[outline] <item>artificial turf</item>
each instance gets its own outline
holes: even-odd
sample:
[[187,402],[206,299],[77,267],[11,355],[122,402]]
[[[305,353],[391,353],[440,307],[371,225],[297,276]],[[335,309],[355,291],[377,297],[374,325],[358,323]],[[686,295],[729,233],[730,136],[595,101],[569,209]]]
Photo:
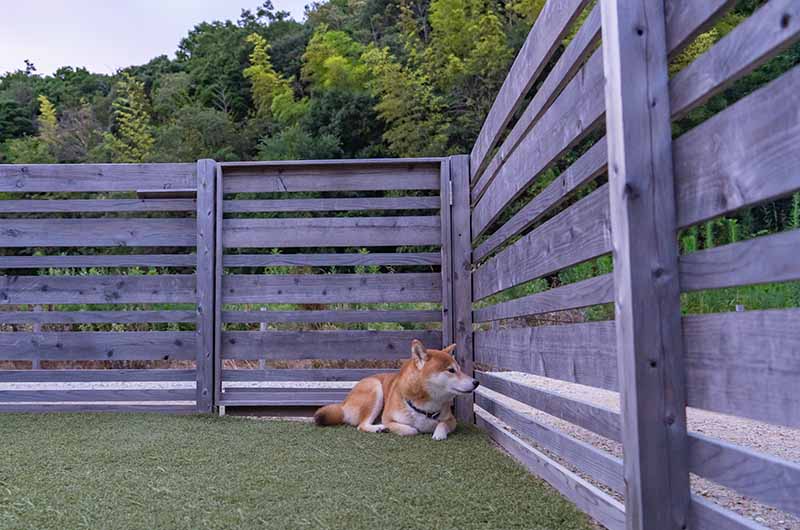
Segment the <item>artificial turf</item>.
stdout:
[[476,429],[462,427],[445,442],[435,442],[428,435],[404,438],[389,434],[362,434],[348,427],[320,428],[302,423],[202,416],[174,417],[151,415],[71,414],[0,415],[0,528],[53,529],[214,528],[427,529],[517,528],[576,529],[591,528],[588,520],[558,494],[490,445],[485,435]]

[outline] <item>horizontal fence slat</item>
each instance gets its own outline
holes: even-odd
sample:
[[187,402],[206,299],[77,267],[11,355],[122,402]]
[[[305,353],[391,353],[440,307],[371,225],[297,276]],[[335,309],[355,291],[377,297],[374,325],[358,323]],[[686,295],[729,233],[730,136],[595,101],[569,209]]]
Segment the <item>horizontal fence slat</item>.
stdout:
[[714,502],[705,499],[697,495],[691,495],[690,501],[689,520],[689,527],[696,530],[717,530],[721,529],[730,530],[768,530],[767,527],[761,525],[750,519],[743,517],[736,513],[721,507]]
[[397,274],[311,274],[289,275],[224,275],[222,281],[222,304],[238,303],[378,303],[401,302],[441,302],[441,275],[437,273],[399,273]]
[[489,413],[476,406],[476,419],[478,426],[487,431],[491,438],[508,452],[531,472],[546,481],[580,509],[607,528],[614,530],[625,528],[625,519],[624,506],[613,498],[536,449],[520,438],[504,429]]
[[303,199],[261,200],[223,200],[223,211],[227,213],[270,212],[340,211],[406,210],[412,210],[439,209],[441,202],[439,197],[410,197],[389,198],[385,197],[355,198]]
[[434,253],[348,253],[326,254],[286,254],[282,253],[274,254],[227,254],[223,256],[223,266],[228,267],[296,266],[348,266],[371,265],[441,265],[441,252]]
[[291,168],[325,168],[329,170],[339,167],[348,167],[373,166],[404,167],[408,166],[438,164],[442,162],[443,157],[399,157],[397,158],[374,158],[352,159],[326,159],[292,160],[254,161],[241,161],[219,162],[219,166],[226,171],[237,170],[243,171],[262,168],[274,169]]
[[684,228],[738,209],[787,194],[800,189],[800,141],[800,120],[796,119],[800,111],[800,65],[770,83],[747,96],[673,141],[674,171],[679,227]]
[[773,282],[800,280],[800,260],[796,259],[797,252],[800,247],[800,230],[794,230],[693,252],[679,258],[680,286],[683,291],[694,291]]
[[196,184],[196,163],[161,163],[159,164],[66,164],[0,165],[0,192],[91,192],[114,191],[133,191],[141,189],[181,189],[194,188]]
[[105,389],[77,390],[0,390],[0,403],[27,402],[103,402],[126,401],[134,402],[157,401],[194,401],[196,392],[192,387],[188,389],[117,389],[109,390]]
[[667,41],[667,48],[672,54],[676,54],[704,31],[712,25],[714,21],[730,7],[734,5],[736,0],[704,0],[700,2],[693,0],[667,0],[664,5],[665,9]]
[[555,454],[577,468],[581,472],[618,493],[624,492],[624,485],[622,465],[622,460],[549,426],[545,425],[529,415],[524,414],[501,403],[496,399],[484,394],[478,393],[475,398],[477,405],[502,421],[524,436],[530,437],[541,447]]
[[487,186],[491,183],[499,168],[516,148],[524,136],[553,102],[583,63],[600,39],[601,19],[599,6],[595,6],[558,60],[504,140],[480,177],[470,197],[473,203],[480,199]]
[[196,279],[195,275],[163,275],[153,276],[124,275],[120,276],[0,276],[0,304],[115,304],[138,303],[194,303],[196,298],[195,289]]
[[224,248],[239,247],[346,247],[439,245],[441,241],[441,229],[439,216],[407,216],[403,217],[305,218],[257,219],[223,219],[222,237]]
[[549,185],[493,233],[477,246],[473,253],[473,261],[481,260],[509,239],[531,226],[542,218],[551,209],[561,204],[578,189],[594,179],[607,169],[607,144],[605,137],[596,143],[583,155],[561,174]]
[[196,405],[158,405],[136,404],[121,404],[77,403],[61,404],[31,403],[33,404],[0,404],[0,413],[53,413],[57,412],[64,413],[104,412],[119,413],[142,413],[195,414],[197,410]]
[[420,339],[427,347],[436,348],[441,347],[442,335],[440,331],[413,330],[409,331],[362,331],[357,331],[228,331],[222,333],[222,357],[230,359],[259,359],[282,360],[317,359],[355,360],[395,360],[410,357],[410,346],[413,339]]
[[486,117],[470,155],[471,181],[474,181],[484,168],[490,154],[497,143],[502,133],[521,105],[529,91],[546,66],[574,22],[588,2],[584,0],[561,0],[546,2],[515,59]]
[[193,247],[196,243],[196,224],[194,219],[158,218],[148,219],[106,218],[104,219],[4,219],[0,231],[0,247],[126,247],[133,246],[156,247],[162,246],[175,247]]
[[366,377],[396,371],[388,368],[376,369],[317,368],[310,369],[225,369],[222,373],[223,382],[274,381],[293,381],[300,382],[323,381],[358,381]]
[[52,370],[45,369],[35,370],[0,370],[0,383],[37,382],[49,383],[70,382],[136,382],[195,381],[196,375],[194,369],[59,369]]
[[223,166],[223,193],[255,192],[272,193],[276,192],[373,191],[404,190],[439,190],[439,163],[397,165],[384,165],[376,163],[369,165],[351,165],[339,164],[327,166],[314,165],[252,166]]
[[[371,322],[440,322],[442,318],[442,312],[438,310],[323,310],[306,311],[300,310],[296,311],[223,311],[223,322],[266,323],[308,323],[329,322],[348,323]],[[0,322],[2,322],[2,313],[0,313]]]
[[682,116],[703,103],[738,79],[744,76],[772,57],[788,47],[800,38],[800,4],[795,0],[772,0],[760,8],[670,80],[670,106],[673,116]]
[[723,441],[710,438],[698,433],[692,433],[688,443],[690,466],[693,473],[734,490],[744,495],[787,512],[800,516],[800,465]]
[[687,406],[794,427],[800,427],[800,394],[796,389],[800,376],[800,309],[752,311],[687,316],[683,318],[683,329],[687,383]]
[[475,322],[484,322],[572,309],[594,305],[614,302],[613,281],[612,273],[595,277],[540,292],[475,310],[472,317]]
[[490,259],[475,271],[473,277],[475,301],[509,288],[610,252],[611,242],[608,187],[604,185],[591,194],[535,229]]
[[196,201],[191,199],[105,199],[95,200],[91,199],[69,200],[44,199],[40,200],[0,200],[0,213],[57,213],[80,212],[152,212],[175,211],[196,211]]
[[576,425],[594,433],[614,441],[621,441],[620,426],[620,416],[617,412],[595,405],[567,397],[529,385],[518,383],[488,372],[476,372],[476,377],[482,385],[491,390],[507,396],[555,417]]
[[505,328],[474,332],[475,363],[483,363],[498,369],[513,370],[610,390],[617,390],[617,373],[615,329],[613,321],[575,324],[518,328]]
[[177,322],[194,323],[198,317],[195,311],[143,311],[20,311],[10,312],[0,311],[0,324],[72,324],[95,323],[146,323]]
[[22,269],[45,268],[77,268],[110,267],[154,266],[161,267],[195,267],[197,260],[195,254],[136,254],[132,255],[82,255],[60,256],[0,256],[0,269],[9,269],[18,268]]
[[220,398],[219,404],[225,406],[316,406],[339,402],[343,401],[350,389],[309,389],[299,392],[295,389],[282,389],[253,389],[253,392],[237,390],[228,390],[223,392]]
[[41,332],[37,333],[21,332],[0,332],[0,360],[104,360],[108,361],[121,360],[194,360],[196,353],[196,333],[192,331],[167,331],[163,332]]
[[[547,112],[543,115],[499,168],[492,182],[474,208],[471,222],[473,239],[480,237],[501,213],[503,209],[527,189],[533,181],[541,176],[543,171],[549,167],[566,151],[588,135],[601,120],[605,110],[604,81],[602,58],[602,50],[597,50],[565,88]],[[476,188],[482,184],[478,181]]]

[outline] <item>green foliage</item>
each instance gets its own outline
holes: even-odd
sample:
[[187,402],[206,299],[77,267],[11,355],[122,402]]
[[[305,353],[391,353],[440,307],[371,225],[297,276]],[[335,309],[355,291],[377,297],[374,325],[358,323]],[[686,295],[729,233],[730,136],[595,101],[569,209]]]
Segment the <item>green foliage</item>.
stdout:
[[315,31],[305,51],[302,72],[303,79],[309,82],[316,89],[333,89],[355,91],[364,90],[368,74],[368,70],[360,59],[363,52],[364,47],[342,31],[330,31],[327,25],[321,24]]
[[245,40],[252,45],[253,49],[249,57],[250,66],[244,69],[243,76],[250,81],[253,103],[258,114],[268,116],[271,112],[274,98],[281,95],[291,97],[292,92],[288,82],[275,72],[270,61],[269,46],[266,40],[256,33],[252,33]]
[[56,159],[51,153],[50,148],[47,143],[40,138],[31,136],[25,136],[27,137],[11,139],[6,142],[5,155],[11,163],[27,164],[44,163],[55,163]]
[[154,143],[150,120],[150,116],[147,108],[148,102],[144,92],[144,84],[128,74],[123,74],[116,87],[116,96],[112,105],[114,112],[114,133],[108,132],[104,134],[104,141],[107,145],[111,154],[113,162],[128,163],[144,162],[150,156]]
[[265,138],[259,143],[257,159],[262,160],[294,160],[340,158],[341,150],[338,139],[330,134],[324,134],[314,137],[297,125],[292,125],[275,136]]

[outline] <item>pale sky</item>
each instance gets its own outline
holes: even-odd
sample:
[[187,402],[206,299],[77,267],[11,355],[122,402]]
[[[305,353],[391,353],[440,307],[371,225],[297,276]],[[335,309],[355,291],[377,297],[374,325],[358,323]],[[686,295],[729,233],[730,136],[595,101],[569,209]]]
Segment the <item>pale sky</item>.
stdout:
[[[0,73],[24,68],[24,59],[32,60],[39,74],[51,74],[60,66],[85,67],[93,72],[109,74],[124,66],[144,64],[154,57],[165,54],[173,58],[179,42],[198,22],[218,20],[237,20],[242,9],[254,10],[264,1],[260,0],[0,0]],[[289,11],[295,20],[303,20],[304,6],[312,0],[272,0],[276,9]]]

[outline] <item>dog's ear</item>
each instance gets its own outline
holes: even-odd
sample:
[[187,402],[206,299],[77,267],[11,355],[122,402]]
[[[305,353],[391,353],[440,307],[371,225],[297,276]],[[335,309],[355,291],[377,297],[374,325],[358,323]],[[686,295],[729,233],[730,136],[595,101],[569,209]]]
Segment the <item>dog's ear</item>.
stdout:
[[428,354],[424,346],[420,340],[414,339],[411,344],[411,349],[412,357],[417,367],[421,369],[425,362],[428,358]]
[[456,344],[452,344],[441,350],[444,352],[452,355],[455,356],[455,354]]

